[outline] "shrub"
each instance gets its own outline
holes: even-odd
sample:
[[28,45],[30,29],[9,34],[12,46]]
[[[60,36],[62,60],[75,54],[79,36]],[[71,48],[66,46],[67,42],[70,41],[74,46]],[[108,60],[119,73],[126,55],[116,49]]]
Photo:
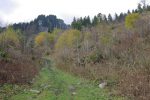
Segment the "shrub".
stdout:
[[54,29],[54,31],[52,33],[42,32],[38,34],[35,38],[35,43],[37,46],[48,45],[46,46],[51,46],[51,48],[53,48],[53,44],[54,45],[59,33],[62,31],[58,29]]
[[103,62],[104,58],[105,57],[101,54],[102,53],[97,51],[92,53],[88,56],[89,62],[96,64],[94,63],[99,63]]
[[32,59],[32,55],[30,54],[23,54],[19,48],[15,49],[17,48],[7,48],[7,50],[3,49],[0,49],[0,83],[22,83],[24,84],[30,82],[34,76],[38,73],[38,68],[39,70],[38,65],[39,63],[38,62],[40,58],[35,58],[37,59],[33,61]]
[[126,28],[127,28],[131,29],[135,27],[135,22],[139,19],[140,15],[137,13],[132,13],[134,14],[130,14],[126,16],[125,20],[125,24]]
[[57,49],[63,48],[66,47],[72,47],[76,44],[78,43],[76,42],[79,42],[81,34],[81,32],[80,31],[71,29],[72,30],[68,30],[63,33],[62,34],[58,39],[56,44],[55,47]]
[[108,45],[112,43],[113,42],[113,38],[111,34],[105,34],[101,36],[100,39],[101,44],[106,45]]
[[137,34],[138,32],[140,36],[145,37],[149,37],[150,35],[150,26],[149,22],[150,16],[149,14],[142,14],[140,18],[136,21],[135,26],[136,27],[135,31]]
[[0,61],[3,60],[5,60],[7,58],[8,54],[4,51],[0,49]]
[[15,47],[18,46],[20,42],[19,38],[19,34],[16,34],[18,33],[14,30],[12,29],[14,28],[9,27],[5,30],[7,31],[5,31],[1,34],[0,35],[0,42],[1,46],[6,47],[10,46],[8,47],[13,46]]
[[42,32],[38,34],[35,38],[35,44],[38,45],[44,45],[45,42],[47,42],[46,39],[47,41],[48,33],[44,32]]

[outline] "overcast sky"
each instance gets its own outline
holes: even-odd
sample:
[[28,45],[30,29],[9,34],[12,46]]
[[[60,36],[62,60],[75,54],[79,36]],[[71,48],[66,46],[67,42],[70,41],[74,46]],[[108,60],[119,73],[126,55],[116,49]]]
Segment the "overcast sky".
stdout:
[[99,13],[107,14],[109,13],[114,14],[116,11],[116,13],[125,12],[129,9],[131,10],[136,8],[138,3],[141,1],[139,0],[0,0],[0,21],[1,23],[4,22],[8,24],[18,22],[26,22],[32,20],[41,14],[49,15],[50,14],[57,15],[58,18],[65,19],[63,20],[67,23],[69,23],[71,22],[73,17],[83,17],[88,15],[91,17],[98,14]]

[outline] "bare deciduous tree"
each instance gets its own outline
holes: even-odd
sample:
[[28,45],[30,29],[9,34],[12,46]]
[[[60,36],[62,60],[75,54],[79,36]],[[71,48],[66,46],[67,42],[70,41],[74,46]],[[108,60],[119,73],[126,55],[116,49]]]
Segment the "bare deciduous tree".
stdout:
[[143,6],[144,10],[146,9],[148,4],[148,0],[142,0],[140,1]]

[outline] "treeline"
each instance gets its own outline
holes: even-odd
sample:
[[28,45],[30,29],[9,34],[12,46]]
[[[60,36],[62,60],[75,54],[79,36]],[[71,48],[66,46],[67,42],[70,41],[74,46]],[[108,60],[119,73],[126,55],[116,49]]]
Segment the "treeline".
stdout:
[[74,17],[73,21],[71,25],[73,29],[74,28],[80,30],[84,27],[90,27],[95,26],[101,23],[105,23],[110,24],[108,23],[119,22],[117,23],[124,21],[125,18],[127,14],[125,13],[120,13],[120,15],[116,14],[115,15],[115,20],[111,14],[110,13],[107,17],[105,14],[99,13],[96,17],[95,15],[93,19],[92,19],[88,16],[87,16],[83,18],[82,17],[77,19],[75,18]]
[[142,13],[146,11],[150,11],[150,6],[146,4],[146,1],[144,0],[142,1],[144,2],[140,1],[142,2],[138,4],[137,9],[131,11],[129,10],[128,9],[127,13],[122,13],[122,12],[119,14],[115,13],[115,15],[113,16],[110,14],[109,13],[107,17],[105,14],[100,13],[95,16],[93,17],[95,18],[90,18],[90,16],[85,16],[84,18],[80,17],[81,18],[75,18],[74,16],[73,22],[71,24],[72,28],[76,29],[81,30],[85,27],[93,27],[98,25],[99,24],[109,24],[116,23],[120,23],[125,21],[125,17],[130,14],[135,13]]
[[39,15],[37,18],[32,21],[28,23],[22,23],[14,24],[12,25],[15,30],[16,30],[18,29],[27,34],[27,33],[30,34],[34,34],[45,31],[46,32],[51,32],[55,29],[53,28],[66,29],[68,28],[68,25],[64,23],[65,22],[61,19],[59,19],[54,15],[49,15],[47,16],[43,15]]

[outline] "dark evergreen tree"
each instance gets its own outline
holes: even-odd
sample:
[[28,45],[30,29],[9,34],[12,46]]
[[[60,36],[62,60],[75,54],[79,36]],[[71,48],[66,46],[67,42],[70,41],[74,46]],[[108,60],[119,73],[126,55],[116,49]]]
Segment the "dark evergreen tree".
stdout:
[[132,13],[135,13],[135,10],[132,10]]
[[72,28],[80,30],[82,29],[82,18],[78,19],[74,18],[72,23],[71,24]]
[[102,13],[99,13],[97,16],[99,24],[100,23],[101,23],[103,19],[103,17]]
[[136,8],[134,13],[138,13],[138,8],[137,10]]
[[92,21],[92,25],[95,26],[98,24],[98,19],[95,15]]
[[120,22],[124,21],[125,17],[123,13],[120,13],[118,20]]
[[87,27],[91,26],[91,21],[89,15],[86,20],[86,26],[89,26]]
[[119,18],[118,14],[116,12],[115,14],[115,22],[118,22]]
[[108,21],[107,17],[105,16],[107,15],[103,15],[103,19],[104,23],[107,23]]
[[138,7],[137,9],[140,14],[141,12],[142,14],[143,10],[142,6],[139,2]]
[[84,17],[83,22],[83,24],[82,25],[86,27],[90,26],[91,24],[90,17],[88,16],[89,17]]
[[108,22],[110,22],[110,24],[113,20],[112,16],[111,15],[110,13],[108,16]]
[[131,14],[130,10],[128,10],[127,14]]
[[148,4],[147,7],[147,11],[150,11],[150,6]]

